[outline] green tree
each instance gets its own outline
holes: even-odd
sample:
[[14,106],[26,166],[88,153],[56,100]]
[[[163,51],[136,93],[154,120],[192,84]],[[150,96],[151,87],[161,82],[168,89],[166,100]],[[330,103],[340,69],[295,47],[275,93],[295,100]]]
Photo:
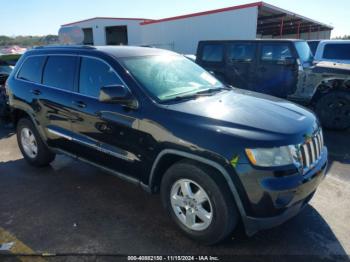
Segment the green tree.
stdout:
[[345,35],[343,36],[339,36],[334,38],[334,39],[341,40],[350,40],[350,35]]
[[58,42],[58,36],[56,35],[48,35],[44,36],[20,36],[12,37],[4,36],[0,36],[0,46],[6,46],[17,45],[25,47],[30,47],[35,46],[46,45],[57,44]]

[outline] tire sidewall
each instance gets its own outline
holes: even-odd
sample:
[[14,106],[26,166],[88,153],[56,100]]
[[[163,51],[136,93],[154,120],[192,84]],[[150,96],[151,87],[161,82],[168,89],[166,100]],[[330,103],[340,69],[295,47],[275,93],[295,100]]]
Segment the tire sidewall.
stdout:
[[[21,118],[23,119],[20,119],[17,125],[17,139],[20,150],[21,151],[23,156],[27,161],[31,163],[35,163],[38,159],[40,154],[41,154],[41,147],[40,149],[39,143],[40,143],[38,135],[34,126],[30,120],[26,118]],[[33,134],[36,140],[38,151],[36,157],[32,158],[28,156],[23,148],[21,137],[21,132],[23,128],[28,128]]]
[[[170,168],[166,173],[162,181],[161,192],[162,202],[172,219],[184,232],[187,235],[193,239],[209,245],[214,244],[222,239],[227,235],[228,231],[236,225],[238,221],[238,215],[235,211],[235,207],[232,201],[232,205],[227,204],[227,198],[223,194],[228,192],[221,192],[220,188],[216,182],[211,178],[207,171],[189,164],[179,164],[174,168]],[[171,204],[170,195],[171,189],[175,182],[181,179],[188,179],[192,180],[202,187],[209,197],[213,211],[213,218],[209,227],[201,231],[195,231],[188,228],[179,220],[174,211]]]
[[349,123],[345,123],[343,126],[339,127],[332,126],[331,123],[330,119],[325,119],[323,113],[326,109],[327,111],[326,104],[331,101],[333,100],[331,99],[336,99],[340,98],[346,101],[350,106],[350,92],[342,91],[332,91],[326,94],[325,94],[318,98],[315,105],[315,111],[317,114],[323,126],[329,129],[339,130],[343,130],[349,128],[350,126],[350,120]]

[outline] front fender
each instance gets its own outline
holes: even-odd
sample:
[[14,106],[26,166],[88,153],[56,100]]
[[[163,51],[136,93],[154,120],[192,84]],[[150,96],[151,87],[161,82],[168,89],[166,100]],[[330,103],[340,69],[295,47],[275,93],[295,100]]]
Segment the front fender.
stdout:
[[161,161],[164,156],[170,155],[174,155],[199,162],[209,166],[216,169],[220,174],[222,174],[235,200],[236,205],[240,213],[243,223],[245,223],[247,215],[243,205],[243,203],[239,194],[236,186],[227,170],[224,167],[224,166],[216,162],[207,158],[190,153],[174,149],[163,149],[158,155],[153,163],[149,179],[148,189],[152,189],[155,182],[155,172],[157,167]]

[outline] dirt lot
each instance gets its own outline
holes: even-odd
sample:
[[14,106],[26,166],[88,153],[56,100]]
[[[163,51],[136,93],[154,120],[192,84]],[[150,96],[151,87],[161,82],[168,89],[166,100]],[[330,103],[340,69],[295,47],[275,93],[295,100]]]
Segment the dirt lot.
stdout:
[[[256,256],[261,259],[271,255],[310,255],[310,258],[337,259],[347,260],[350,253],[350,133],[326,133],[326,142],[330,151],[330,163],[328,176],[322,184],[308,207],[299,215],[280,227],[259,233],[251,238],[240,237],[214,247],[201,246],[183,236],[168,218],[162,208],[158,196],[149,195],[139,188],[118,179],[88,165],[60,155],[50,168],[38,169],[32,168],[25,163],[17,147],[16,139],[11,129],[0,128],[0,243],[13,242],[12,253],[46,253],[67,254],[71,253],[90,254],[94,253],[105,254],[152,254],[177,255],[181,254],[240,255]],[[0,251],[5,255],[9,252]],[[0,260],[6,258],[0,256]]]

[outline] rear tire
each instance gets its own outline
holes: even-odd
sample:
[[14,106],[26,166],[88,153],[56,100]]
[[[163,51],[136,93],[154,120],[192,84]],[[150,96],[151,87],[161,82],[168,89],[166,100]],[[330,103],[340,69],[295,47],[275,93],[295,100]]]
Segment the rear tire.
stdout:
[[206,245],[212,245],[222,241],[228,237],[233,231],[237,225],[239,220],[239,214],[234,202],[233,197],[227,186],[223,181],[221,174],[212,169],[197,163],[193,163],[188,161],[181,161],[170,167],[165,173],[161,183],[161,196],[163,204],[172,219],[187,236]]
[[48,166],[55,158],[55,154],[51,152],[47,146],[43,142],[38,132],[32,122],[32,121],[27,118],[21,118],[17,124],[17,140],[18,144],[23,156],[28,163],[33,166],[37,167],[41,167]]
[[315,111],[319,118],[323,127],[330,129],[338,130],[342,130],[346,129],[350,127],[350,92],[342,91],[332,91],[326,94],[325,94],[318,98],[315,104]]

